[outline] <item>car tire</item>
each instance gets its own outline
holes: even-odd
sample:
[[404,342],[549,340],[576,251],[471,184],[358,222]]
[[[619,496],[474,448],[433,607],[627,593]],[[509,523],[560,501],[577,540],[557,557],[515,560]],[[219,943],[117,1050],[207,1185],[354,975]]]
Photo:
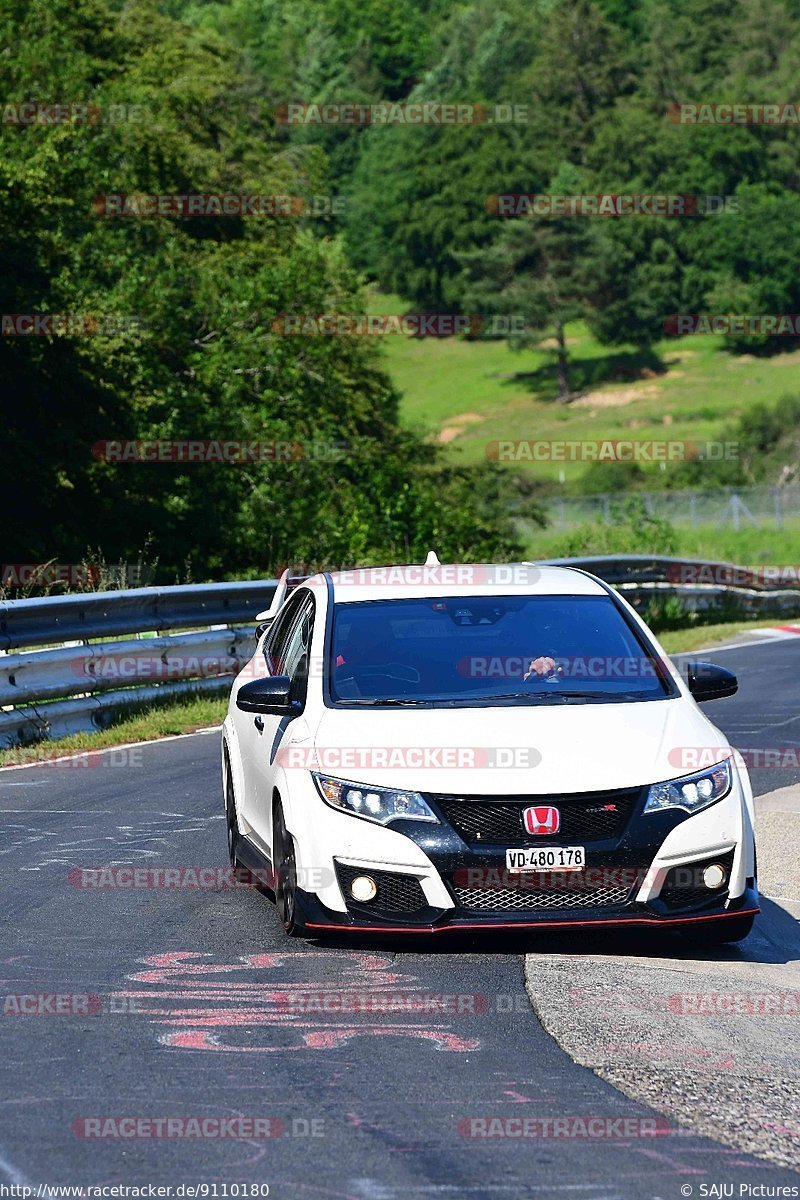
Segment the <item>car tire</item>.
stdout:
[[689,938],[697,946],[713,946],[739,942],[745,939],[752,930],[755,918],[754,913],[738,917],[724,918],[717,921],[710,921],[699,923],[695,928],[691,928],[685,931],[684,936]]
[[275,882],[275,902],[278,915],[287,936],[301,936],[304,930],[298,907],[296,859],[294,839],[286,828],[281,802],[276,799],[273,816],[273,866]]

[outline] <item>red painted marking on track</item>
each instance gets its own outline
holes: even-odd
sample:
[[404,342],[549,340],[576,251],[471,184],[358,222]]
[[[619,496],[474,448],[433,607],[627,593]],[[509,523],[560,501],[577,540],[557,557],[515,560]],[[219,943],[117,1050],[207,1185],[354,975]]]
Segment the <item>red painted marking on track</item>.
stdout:
[[[416,977],[397,971],[391,957],[365,952],[318,951],[312,957],[305,950],[245,955],[232,962],[208,962],[209,955],[191,951],[175,951],[144,958],[144,969],[130,974],[129,981],[140,986],[116,994],[136,1002],[136,1009],[157,1025],[171,1027],[158,1038],[162,1045],[175,1049],[229,1053],[260,1053],[339,1049],[357,1037],[398,1036],[425,1042],[440,1051],[463,1052],[480,1048],[479,1038],[465,1037],[451,1028],[449,1021],[437,1019],[451,1014],[412,1011],[324,1013],[292,1011],[285,1000],[335,990],[336,994],[384,997],[388,993],[401,1000],[408,991],[419,991]],[[235,973],[250,973],[250,979],[231,978]],[[245,1038],[242,1042],[225,1037],[225,1033]],[[315,971],[321,976],[314,981],[307,976]],[[302,977],[295,982],[291,979],[296,970]]]
[[640,1144],[636,1144],[631,1146],[634,1151],[640,1153],[645,1156],[663,1163],[672,1168],[675,1174],[684,1174],[699,1175],[704,1173],[703,1169],[697,1168],[675,1160],[671,1158],[666,1154]]

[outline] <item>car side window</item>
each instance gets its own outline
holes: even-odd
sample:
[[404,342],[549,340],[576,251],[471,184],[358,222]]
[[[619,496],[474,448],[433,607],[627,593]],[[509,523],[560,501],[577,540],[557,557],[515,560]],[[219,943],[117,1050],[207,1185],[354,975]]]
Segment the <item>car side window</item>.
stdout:
[[289,632],[284,651],[284,674],[288,675],[292,681],[291,698],[304,704],[306,698],[309,670],[310,647],[314,618],[314,600],[310,593],[306,593],[299,611]]
[[276,619],[272,630],[264,648],[264,652],[269,673],[273,676],[286,674],[286,649],[288,639],[292,631],[293,623],[303,599],[302,595],[295,594],[291,596]]

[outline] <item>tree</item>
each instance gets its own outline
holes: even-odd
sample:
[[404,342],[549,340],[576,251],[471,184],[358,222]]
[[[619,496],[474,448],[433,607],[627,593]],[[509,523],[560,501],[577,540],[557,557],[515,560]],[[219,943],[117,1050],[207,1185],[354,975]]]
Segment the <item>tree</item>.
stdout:
[[[482,312],[519,318],[524,324],[524,331],[511,335],[509,341],[518,346],[533,345],[551,331],[555,340],[555,357],[559,401],[566,403],[571,399],[569,360],[565,328],[569,322],[588,318],[596,301],[599,264],[597,235],[591,219],[581,215],[545,216],[530,215],[519,219],[505,219],[499,234],[487,249],[464,253],[461,258],[469,282],[466,289],[467,304]],[[550,194],[581,193],[578,173],[566,165],[547,189]]]
[[[299,554],[343,562],[384,558],[406,545],[417,557],[434,526],[444,554],[490,556],[512,544],[509,519],[496,505],[491,523],[480,512],[480,497],[461,478],[444,479],[438,454],[398,427],[396,395],[367,339],[282,337],[272,327],[280,312],[362,312],[360,285],[337,243],[319,237],[293,218],[97,217],[92,198],[107,193],[301,193],[310,183],[309,156],[287,155],[271,132],[238,55],[213,29],[196,29],[164,15],[152,0],[134,0],[117,13],[100,0],[34,0],[0,10],[5,98],[11,102],[42,96],[90,101],[104,115],[113,102],[137,106],[137,119],[116,123],[3,126],[4,153],[0,166],[0,252],[9,268],[0,279],[2,313],[85,314],[120,320],[118,331],[0,339],[0,365],[9,398],[0,458],[4,510],[11,516],[4,549],[9,561],[79,561],[90,543],[109,561],[134,558],[148,542],[166,580],[183,569],[188,555],[195,579],[268,571]],[[226,463],[114,463],[93,457],[92,446],[106,439],[236,439],[295,442],[307,452],[295,461],[233,465]],[[343,458],[321,458],[318,449],[333,440],[345,443]]]
[[[407,300],[430,310],[458,308],[462,301],[458,253],[488,244],[493,235],[495,222],[486,209],[488,198],[500,192],[530,192],[543,182],[528,128],[524,123],[485,123],[471,125],[384,127],[368,130],[361,141],[359,157],[348,186],[348,204],[345,228],[348,250],[355,264],[387,289],[399,292]],[[528,110],[528,97],[519,89],[519,72],[531,60],[541,19],[519,0],[483,1],[455,11],[451,23],[443,28],[435,60],[410,94],[409,101],[467,101],[480,104],[517,103]]]

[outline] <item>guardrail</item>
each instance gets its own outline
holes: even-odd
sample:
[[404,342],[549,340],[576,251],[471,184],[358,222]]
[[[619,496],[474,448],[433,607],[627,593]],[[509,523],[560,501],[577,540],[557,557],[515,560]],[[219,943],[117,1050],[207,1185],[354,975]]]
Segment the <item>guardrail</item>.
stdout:
[[[0,602],[0,747],[104,728],[117,714],[164,698],[228,691],[235,676],[254,651],[254,615],[269,606],[277,581],[272,580],[113,591]],[[548,565],[566,565],[588,570],[616,588],[640,610],[671,596],[679,598],[686,611],[732,613],[769,618],[800,616],[800,586],[788,587],[779,575],[727,564],[668,557],[632,555],[546,560]]]
[[254,615],[269,606],[277,581],[257,581],[124,590],[0,602],[0,745],[6,746],[103,728],[120,712],[164,698],[225,691],[254,649]]
[[[621,592],[636,609],[645,610],[655,601],[664,601],[671,596],[679,600],[685,611],[691,613],[718,613],[744,617],[781,617],[800,616],[800,567],[745,567],[723,562],[647,555],[621,555],[541,560],[541,564],[573,566],[593,573]],[[786,587],[787,579],[795,585]]]

